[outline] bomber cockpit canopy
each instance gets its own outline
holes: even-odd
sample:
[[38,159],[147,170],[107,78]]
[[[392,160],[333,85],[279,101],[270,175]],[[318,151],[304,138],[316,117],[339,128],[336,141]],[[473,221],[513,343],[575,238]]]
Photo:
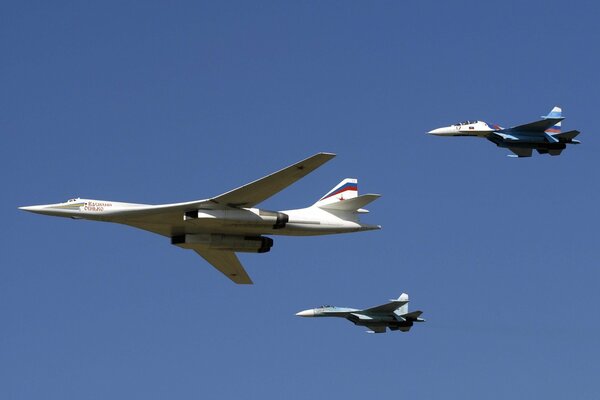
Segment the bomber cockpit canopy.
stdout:
[[68,203],[75,202],[79,200],[79,198],[74,198],[76,199],[70,199],[66,202]]

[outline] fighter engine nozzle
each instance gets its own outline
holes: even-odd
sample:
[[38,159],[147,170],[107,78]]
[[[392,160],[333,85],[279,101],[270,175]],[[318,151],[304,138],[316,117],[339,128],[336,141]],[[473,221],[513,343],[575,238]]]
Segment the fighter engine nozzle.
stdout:
[[295,314],[296,316],[307,317],[313,317],[315,314],[314,309],[310,309],[302,311],[301,311]]

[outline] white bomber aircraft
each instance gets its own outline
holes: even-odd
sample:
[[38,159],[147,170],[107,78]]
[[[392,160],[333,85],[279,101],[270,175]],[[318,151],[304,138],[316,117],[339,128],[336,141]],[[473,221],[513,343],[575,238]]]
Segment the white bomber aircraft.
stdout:
[[256,205],[272,196],[311,172],[336,156],[330,153],[319,153],[279,171],[238,188],[209,199],[180,203],[160,205],[151,205],[76,198],[63,203],[22,207],[21,210],[47,215],[119,223],[159,234],[170,238],[172,244],[185,249],[192,249],[237,284],[252,284],[251,280],[234,252],[264,253],[270,251],[274,241],[263,234],[298,236],[323,235],[380,229],[380,225],[367,225],[359,223],[358,214],[369,212],[361,208],[378,198],[378,194],[358,195],[357,179],[346,178],[310,207],[278,212],[255,208]]

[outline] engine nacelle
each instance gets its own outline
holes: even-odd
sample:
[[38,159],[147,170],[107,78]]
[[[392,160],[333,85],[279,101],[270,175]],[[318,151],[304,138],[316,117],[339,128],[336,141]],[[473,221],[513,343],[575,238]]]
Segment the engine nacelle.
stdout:
[[209,249],[233,251],[236,252],[268,253],[273,245],[273,239],[268,237],[260,236],[253,237],[215,234],[184,234],[186,235],[175,236],[171,238],[171,243],[179,247],[190,249],[194,249],[200,247],[204,247]]
[[231,208],[231,209],[208,210],[208,209],[186,211],[183,217],[184,221],[188,221],[201,223],[202,221],[215,220],[219,220],[226,224],[257,226],[270,226],[274,229],[281,229],[289,222],[289,215],[279,212],[263,210],[254,208],[246,209]]
[[260,215],[263,219],[267,219],[271,222],[274,218],[273,229],[279,229],[284,228],[289,221],[289,217],[286,213],[268,211],[264,210],[258,210]]

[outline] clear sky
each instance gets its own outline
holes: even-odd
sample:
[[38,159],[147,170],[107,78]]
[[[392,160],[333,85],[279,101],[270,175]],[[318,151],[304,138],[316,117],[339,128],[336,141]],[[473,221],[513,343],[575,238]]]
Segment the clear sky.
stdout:
[[[0,275],[0,399],[8,399],[375,398],[550,398],[598,399],[600,277],[598,127],[600,52],[599,6],[593,1],[397,1],[17,2],[2,5],[0,15],[0,116],[2,180]],[[381,193],[364,222],[383,224],[382,231],[314,238],[276,237],[271,253],[240,255],[256,285],[237,287],[193,253],[170,245],[167,239],[123,226],[47,217],[17,211],[17,206],[50,203],[78,197],[163,204],[212,197],[320,151],[336,152],[339,157],[261,205],[271,210],[309,206],[344,177],[358,177],[361,192]],[[507,126],[533,121],[556,105],[563,106],[565,129],[580,129],[582,145],[569,147],[560,157],[507,158],[508,151],[481,139],[430,137],[424,132],[462,120],[478,119]],[[293,313],[323,304],[367,308],[404,292],[411,294],[411,309],[422,309],[427,320],[408,333],[368,334],[344,320],[297,318]]]

